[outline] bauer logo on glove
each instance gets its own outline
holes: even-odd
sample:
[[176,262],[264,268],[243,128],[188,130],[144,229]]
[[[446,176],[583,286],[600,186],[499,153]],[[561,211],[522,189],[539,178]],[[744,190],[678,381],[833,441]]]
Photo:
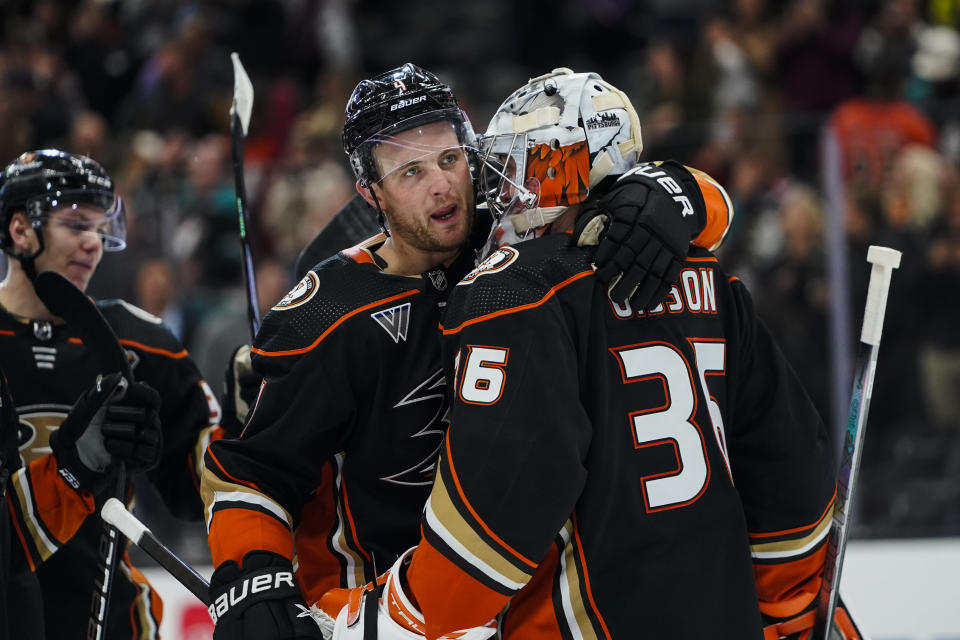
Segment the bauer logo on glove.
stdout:
[[278,589],[283,585],[295,588],[292,571],[268,571],[247,577],[238,584],[232,585],[227,592],[222,593],[208,608],[212,621],[216,624],[219,618],[223,616],[232,607],[241,603],[249,596],[274,589]]

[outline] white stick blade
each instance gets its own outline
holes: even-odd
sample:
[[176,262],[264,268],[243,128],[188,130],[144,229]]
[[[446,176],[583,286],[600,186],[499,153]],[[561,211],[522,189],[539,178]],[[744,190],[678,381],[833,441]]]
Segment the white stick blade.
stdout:
[[254,93],[253,86],[241,62],[237,53],[233,52],[231,56],[234,72],[234,93],[231,114],[236,113],[239,117],[241,121],[244,136],[247,135],[252,112]]
[[140,541],[141,536],[148,531],[145,525],[129,512],[121,501],[116,498],[111,498],[106,501],[101,510],[101,516],[105,522],[115,527],[125,536],[136,544]]
[[867,260],[868,262],[893,269],[899,268],[901,261],[902,253],[894,249],[875,245],[871,245],[868,249]]

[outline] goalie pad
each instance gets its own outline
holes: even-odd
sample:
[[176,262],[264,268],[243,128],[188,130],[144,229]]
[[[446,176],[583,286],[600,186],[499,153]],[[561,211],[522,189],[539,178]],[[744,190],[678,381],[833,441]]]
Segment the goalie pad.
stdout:
[[[333,640],[362,640],[366,637],[374,637],[380,640],[417,640],[425,638],[425,626],[422,614],[412,603],[402,588],[401,577],[414,549],[410,549],[400,556],[388,572],[379,578],[377,582],[355,589],[335,589],[325,594],[319,607],[329,613],[331,609],[345,602],[337,616],[332,636]],[[443,636],[440,640],[485,640],[492,637],[496,631],[495,623],[492,621],[486,626],[462,630]],[[371,626],[376,626],[376,632],[367,636]]]

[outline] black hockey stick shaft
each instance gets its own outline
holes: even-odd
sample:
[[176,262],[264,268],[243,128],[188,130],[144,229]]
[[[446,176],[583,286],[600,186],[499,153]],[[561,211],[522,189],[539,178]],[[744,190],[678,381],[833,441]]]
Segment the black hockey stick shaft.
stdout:
[[101,510],[101,516],[152,558],[203,603],[208,604],[209,584],[196,570],[159,541],[155,536],[142,522],[129,512],[121,501],[111,498],[104,505]]
[[844,436],[844,442],[837,482],[837,493],[817,609],[817,613],[813,636],[814,640],[827,640],[830,636],[837,601],[850,521],[849,517],[857,478],[870,403],[887,299],[893,270],[900,266],[901,252],[886,247],[870,246],[867,259],[872,265],[859,348],[856,363],[849,415]]
[[252,340],[260,328],[259,306],[252,249],[249,237],[250,227],[247,197],[244,178],[244,146],[252,109],[253,97],[253,87],[240,61],[237,53],[232,53],[231,58],[234,70],[234,93],[230,116],[231,147],[240,240],[242,255],[242,267],[248,306],[248,318]]
[[[128,383],[133,382],[133,373],[125,352],[113,330],[93,301],[61,274],[50,270],[39,273],[34,282],[35,292],[50,312],[63,319],[79,336],[91,356],[105,372],[121,372]],[[105,636],[107,615],[115,575],[120,556],[118,533],[111,525],[105,524],[98,547],[100,552],[91,613],[88,623],[86,638],[99,640]],[[126,473],[122,462],[119,467],[116,493],[121,499],[126,496]]]

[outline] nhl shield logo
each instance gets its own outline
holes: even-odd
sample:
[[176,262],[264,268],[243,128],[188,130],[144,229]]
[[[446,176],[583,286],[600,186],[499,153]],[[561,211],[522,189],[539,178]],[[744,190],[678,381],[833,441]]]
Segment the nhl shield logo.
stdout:
[[444,291],[447,287],[447,279],[445,271],[442,267],[428,271],[426,275],[434,289],[438,291]]

